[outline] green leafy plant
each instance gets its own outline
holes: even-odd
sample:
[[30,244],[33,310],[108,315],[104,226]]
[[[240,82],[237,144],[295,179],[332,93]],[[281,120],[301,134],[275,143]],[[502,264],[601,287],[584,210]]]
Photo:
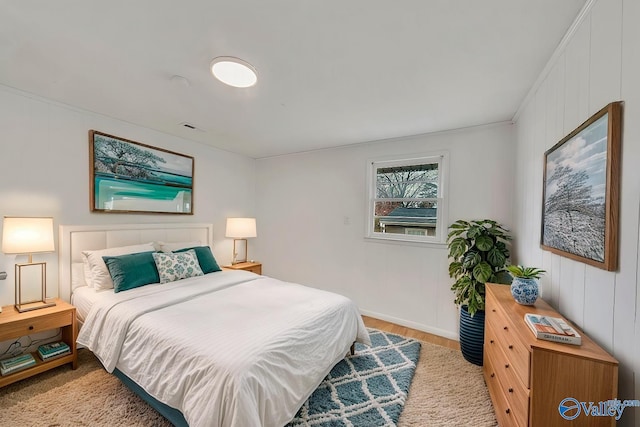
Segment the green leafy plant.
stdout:
[[542,269],[531,267],[526,267],[518,265],[510,265],[505,267],[514,278],[533,279],[539,279],[546,271]]
[[468,312],[472,317],[477,311],[485,309],[485,282],[504,283],[509,283],[509,278],[505,271],[505,266],[510,255],[506,243],[511,239],[509,231],[493,220],[484,219],[470,221],[458,220],[451,225],[447,240],[449,252],[448,257],[453,260],[449,265],[449,277],[457,279],[451,288],[455,295],[454,302],[458,305],[466,305]]

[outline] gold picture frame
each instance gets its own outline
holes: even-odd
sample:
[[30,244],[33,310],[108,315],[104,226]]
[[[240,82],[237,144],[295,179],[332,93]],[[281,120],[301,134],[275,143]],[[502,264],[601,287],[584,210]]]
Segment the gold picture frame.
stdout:
[[616,270],[618,262],[618,225],[622,106],[622,102],[612,102],[596,113],[545,153],[544,160],[541,241],[541,249],[610,271]]

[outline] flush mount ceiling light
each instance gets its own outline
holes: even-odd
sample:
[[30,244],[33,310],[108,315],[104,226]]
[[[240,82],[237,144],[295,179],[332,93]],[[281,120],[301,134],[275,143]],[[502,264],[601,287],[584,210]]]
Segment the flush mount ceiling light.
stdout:
[[225,84],[235,87],[242,88],[250,87],[256,84],[257,80],[257,74],[255,68],[250,64],[238,58],[232,57],[218,57],[213,59],[210,65],[212,75]]

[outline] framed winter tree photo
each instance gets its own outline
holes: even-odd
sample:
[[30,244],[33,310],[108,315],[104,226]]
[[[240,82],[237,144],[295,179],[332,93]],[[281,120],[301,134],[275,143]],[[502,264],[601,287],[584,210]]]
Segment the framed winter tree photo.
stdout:
[[97,131],[91,130],[89,134],[90,176],[90,207],[92,212],[119,213],[142,213],[193,214],[193,181],[194,161],[193,157],[154,147]]
[[602,109],[550,149],[545,152],[544,165],[541,242],[542,249],[610,271],[617,270],[621,123],[622,113],[621,102],[613,102]]

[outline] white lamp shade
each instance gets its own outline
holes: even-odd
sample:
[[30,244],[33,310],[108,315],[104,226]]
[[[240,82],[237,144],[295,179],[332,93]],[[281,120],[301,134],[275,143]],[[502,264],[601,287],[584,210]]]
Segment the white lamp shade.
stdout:
[[226,229],[226,237],[235,238],[248,238],[257,237],[256,224],[256,218],[227,218]]
[[53,219],[45,217],[4,217],[2,239],[2,251],[7,254],[26,254],[44,252],[53,252],[55,249],[54,245],[53,226]]

